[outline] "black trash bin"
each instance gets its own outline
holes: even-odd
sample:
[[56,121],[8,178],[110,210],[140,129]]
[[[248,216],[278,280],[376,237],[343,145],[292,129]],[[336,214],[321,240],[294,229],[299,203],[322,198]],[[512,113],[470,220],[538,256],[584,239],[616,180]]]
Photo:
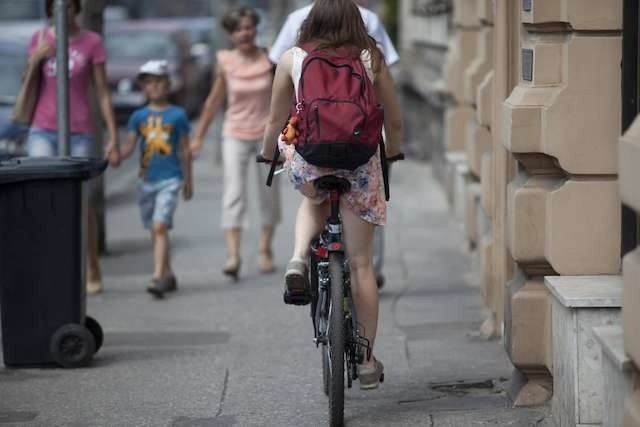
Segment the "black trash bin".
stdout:
[[78,367],[88,363],[102,343],[102,330],[96,321],[85,315],[86,297],[85,285],[86,221],[87,196],[84,182],[101,174],[108,164],[104,160],[77,158],[19,158],[0,162],[0,305],[4,364],[8,367],[27,367],[53,365],[57,364],[64,367]]

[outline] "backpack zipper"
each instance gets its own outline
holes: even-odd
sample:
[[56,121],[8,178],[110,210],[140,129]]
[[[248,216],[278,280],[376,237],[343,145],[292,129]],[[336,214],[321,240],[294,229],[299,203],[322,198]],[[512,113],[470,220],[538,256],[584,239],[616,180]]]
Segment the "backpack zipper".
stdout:
[[320,139],[320,124],[319,113],[319,109],[318,105],[315,105],[314,108],[314,112],[316,124],[316,136],[319,141]]
[[[338,100],[327,98],[316,98],[308,104],[313,106],[314,114],[317,127],[317,138],[320,139],[319,120],[319,109],[317,105],[312,105],[319,101],[330,103],[344,103],[354,105],[361,112],[363,119],[363,123],[362,128],[366,127],[367,120],[367,116],[364,110],[361,106],[356,103],[352,101],[342,100]],[[361,133],[362,129],[355,129],[352,135],[359,136]]]

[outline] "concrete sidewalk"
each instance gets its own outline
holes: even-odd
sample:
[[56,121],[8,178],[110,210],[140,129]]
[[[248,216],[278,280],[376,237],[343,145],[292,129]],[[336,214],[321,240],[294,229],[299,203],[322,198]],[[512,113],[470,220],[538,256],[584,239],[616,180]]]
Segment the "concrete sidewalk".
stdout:
[[[281,273],[292,249],[292,225],[299,197],[282,181],[284,218],[276,236],[275,249],[279,273],[260,276],[257,266],[257,228],[255,224],[244,234],[241,281],[232,284],[220,272],[226,252],[220,227],[221,169],[214,166],[208,150],[196,164],[195,200],[179,205],[173,237],[173,262],[181,288],[176,294],[157,302],[143,291],[152,271],[150,236],[140,226],[133,188],[136,160],[132,159],[119,170],[108,171],[108,255],[102,259],[106,292],[88,300],[88,313],[99,320],[105,330],[105,344],[89,368],[73,370],[0,370],[0,424],[38,426],[225,426],[237,425],[314,426],[327,424],[327,401],[321,389],[320,353],[311,342],[312,330],[307,307],[288,307],[282,303]],[[348,425],[465,426],[518,426],[549,425],[548,408],[512,409],[504,391],[512,369],[499,341],[483,342],[472,338],[484,317],[479,290],[464,284],[465,262],[459,229],[451,221],[444,196],[432,178],[428,164],[408,161],[394,167],[387,239],[386,285],[381,294],[380,323],[376,354],[386,365],[386,380],[379,390],[365,393],[353,388],[346,393],[345,414]],[[254,220],[257,214],[254,202],[251,213]]]

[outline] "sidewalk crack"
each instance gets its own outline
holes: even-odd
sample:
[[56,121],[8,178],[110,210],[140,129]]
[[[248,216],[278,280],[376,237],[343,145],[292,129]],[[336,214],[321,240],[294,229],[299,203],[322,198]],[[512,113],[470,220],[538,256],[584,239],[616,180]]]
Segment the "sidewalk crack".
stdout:
[[400,260],[402,275],[402,280],[403,286],[399,293],[395,296],[393,300],[391,310],[394,324],[395,328],[399,330],[402,335],[404,343],[404,350],[407,364],[411,369],[411,364],[410,353],[408,344],[407,335],[403,330],[397,319],[397,306],[400,299],[406,294],[409,289],[408,270],[407,264],[403,255],[404,254],[400,254]]
[[224,401],[225,401],[228,388],[229,376],[229,369],[227,368],[225,372],[225,376],[223,384],[223,388],[220,399],[219,404],[218,410],[215,415],[215,418],[219,417],[222,414]]

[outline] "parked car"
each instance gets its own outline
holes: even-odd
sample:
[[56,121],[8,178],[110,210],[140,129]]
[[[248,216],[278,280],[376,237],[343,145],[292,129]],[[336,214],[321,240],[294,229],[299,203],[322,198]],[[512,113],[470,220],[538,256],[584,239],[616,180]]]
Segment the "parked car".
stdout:
[[166,59],[169,63],[172,85],[170,99],[185,108],[190,117],[197,114],[207,94],[211,71],[201,56],[207,52],[200,53],[192,48],[194,44],[184,24],[161,19],[106,22],[105,43],[108,57],[107,74],[109,86],[112,92],[112,100],[119,122],[124,122],[131,112],[144,103],[144,96],[136,80],[136,75],[140,66],[145,62],[152,59]]
[[41,21],[18,21],[4,24],[0,30],[0,70],[2,74],[0,81],[0,157],[16,156],[25,155],[26,151],[24,144],[29,128],[25,125],[11,123],[11,114],[15,100],[22,83],[22,77],[26,64],[28,42],[32,34],[43,25]]

